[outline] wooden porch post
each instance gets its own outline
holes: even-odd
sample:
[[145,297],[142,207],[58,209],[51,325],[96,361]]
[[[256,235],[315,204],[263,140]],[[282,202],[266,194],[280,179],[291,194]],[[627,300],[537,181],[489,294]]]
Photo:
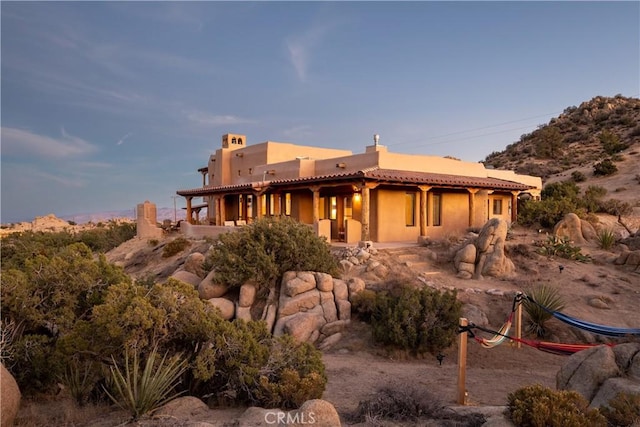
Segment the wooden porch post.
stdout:
[[192,197],[186,197],[186,216],[188,223],[193,224],[192,211]]
[[258,192],[256,198],[256,211],[257,209],[256,216],[258,218],[262,218],[262,216],[263,194],[260,192]]
[[[466,390],[466,370],[467,348],[467,332],[462,332],[458,334],[459,339],[458,344],[458,373],[457,396],[456,402],[461,405],[465,405],[467,401]],[[465,318],[459,318],[459,327],[466,327],[469,321]]]
[[376,188],[379,184],[364,184],[361,186],[362,200],[362,219],[361,240],[366,241],[370,240],[370,190]]
[[511,222],[514,223],[517,221],[517,204],[519,191],[512,191],[511,194],[511,207],[512,205],[511,214]]
[[319,210],[320,210],[320,186],[315,186],[310,188],[313,193],[313,206],[312,219],[314,227],[317,229],[319,224],[320,214]]
[[419,186],[420,192],[420,236],[427,236],[428,216],[428,206],[427,199],[428,197],[427,192],[433,187],[427,186]]
[[473,227],[475,219],[475,211],[476,207],[475,202],[475,195],[479,190],[480,189],[471,188],[467,188],[469,195],[469,227]]

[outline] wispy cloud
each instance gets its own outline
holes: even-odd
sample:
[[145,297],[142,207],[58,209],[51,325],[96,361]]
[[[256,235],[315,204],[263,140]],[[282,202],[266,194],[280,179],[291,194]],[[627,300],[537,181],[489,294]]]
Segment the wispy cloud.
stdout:
[[289,58],[293,66],[300,81],[306,82],[308,77],[309,67],[312,62],[312,55],[314,51],[321,43],[333,25],[323,24],[315,24],[310,27],[304,33],[290,36],[285,42],[289,54]]
[[117,141],[116,145],[122,145],[126,139],[133,135],[131,134],[133,133],[128,133],[125,135]]
[[96,146],[80,138],[67,133],[63,127],[61,130],[61,136],[56,138],[44,135],[40,135],[27,130],[8,127],[2,127],[1,131],[2,139],[2,149],[3,155],[15,156],[26,155],[31,155],[43,158],[63,159],[73,157],[77,157],[93,153],[98,150]]
[[52,182],[68,188],[82,188],[86,186],[86,182],[81,180],[76,177],[67,177],[54,174],[50,173],[40,170],[34,170],[32,176],[40,179],[46,182]]
[[189,111],[185,113],[187,119],[194,124],[206,126],[221,126],[252,123],[255,121],[252,120],[232,115],[217,115],[199,111]]

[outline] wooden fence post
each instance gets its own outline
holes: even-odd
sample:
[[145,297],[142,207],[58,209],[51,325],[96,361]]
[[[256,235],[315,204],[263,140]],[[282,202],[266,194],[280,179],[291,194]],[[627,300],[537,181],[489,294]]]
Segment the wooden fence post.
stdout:
[[[459,333],[458,350],[458,376],[457,399],[457,404],[465,405],[467,400],[466,397],[466,370],[467,348],[467,340],[468,334],[466,331]],[[469,321],[465,318],[459,318],[459,327],[466,327]]]

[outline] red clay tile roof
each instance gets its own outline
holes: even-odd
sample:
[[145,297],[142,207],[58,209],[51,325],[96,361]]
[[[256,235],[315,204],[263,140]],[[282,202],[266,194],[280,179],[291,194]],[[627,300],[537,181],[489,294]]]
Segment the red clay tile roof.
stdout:
[[465,188],[469,187],[505,190],[527,190],[534,187],[524,184],[495,178],[481,177],[472,177],[455,175],[385,169],[380,169],[375,167],[352,172],[345,172],[315,176],[286,179],[278,179],[270,181],[220,186],[213,186],[177,191],[177,194],[184,196],[197,196],[216,193],[249,190],[266,186],[273,187],[286,186],[294,184],[306,184],[333,181],[350,181],[354,180],[394,184],[428,185],[451,188]]

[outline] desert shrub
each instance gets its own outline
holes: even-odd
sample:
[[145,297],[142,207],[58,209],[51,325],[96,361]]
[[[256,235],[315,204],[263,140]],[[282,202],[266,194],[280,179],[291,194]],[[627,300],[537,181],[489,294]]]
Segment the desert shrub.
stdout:
[[586,181],[586,177],[583,172],[577,171],[573,171],[571,175],[571,179],[575,182],[577,183]]
[[551,256],[556,256],[567,259],[576,260],[582,262],[587,262],[591,259],[589,257],[581,253],[581,248],[572,245],[568,238],[550,235],[545,242],[542,242],[539,252],[544,255]]
[[321,357],[321,353],[308,343],[296,343],[291,336],[286,335],[272,340],[269,349],[269,358],[261,371],[258,386],[255,394],[256,402],[264,407],[293,409],[298,407],[308,400],[321,397],[325,388],[327,379]]
[[612,215],[618,216],[622,216],[631,215],[633,212],[633,207],[628,202],[624,202],[616,199],[609,199],[604,201],[599,204],[598,211]]
[[558,222],[563,219],[566,214],[572,212],[581,212],[576,202],[568,199],[544,199],[540,201],[530,200],[523,200],[519,206],[518,211],[518,223],[524,226],[530,226],[538,224],[545,228],[552,228]]
[[640,125],[634,127],[631,132],[630,135],[631,137],[635,137],[640,136]]
[[596,163],[593,167],[594,175],[599,176],[605,176],[613,174],[618,171],[617,166],[609,159],[605,159],[600,162]]
[[76,235],[75,240],[86,244],[93,252],[104,253],[118,246],[124,242],[136,236],[136,224],[127,222],[120,223],[115,221],[109,221],[107,224],[97,228],[80,231]]
[[149,246],[154,247],[158,245],[159,244],[159,240],[157,239],[149,239],[148,242]]
[[356,294],[352,299],[352,312],[357,313],[360,319],[366,322],[370,322],[373,313],[376,307],[377,296],[377,292],[370,289],[366,289]]
[[587,401],[577,391],[556,391],[537,384],[519,389],[508,395],[508,409],[509,416],[516,426],[521,427],[581,427],[585,426],[596,427],[606,427],[606,420],[597,409],[589,409]]
[[603,229],[597,232],[597,242],[599,247],[603,249],[607,250],[612,248],[616,241],[616,237],[612,230],[607,229]]
[[594,185],[589,185],[585,191],[584,196],[582,200],[582,205],[586,208],[588,212],[596,212],[598,211],[603,198],[607,194],[607,190],[603,187]]
[[618,135],[608,130],[603,130],[598,137],[605,153],[611,155],[622,151],[627,148],[627,145],[621,142]]
[[456,292],[442,292],[427,287],[420,289],[404,286],[377,293],[373,309],[371,311],[370,318],[374,340],[385,345],[417,354],[429,352],[434,354],[450,346],[455,339],[458,321],[461,313],[461,304],[456,298]]
[[524,299],[523,306],[528,317],[528,331],[542,338],[546,334],[545,323],[552,317],[552,313],[539,306],[541,305],[552,311],[561,311],[565,306],[564,302],[556,288],[543,284],[543,285],[532,287],[526,290],[526,294],[536,302]]
[[79,322],[87,321],[91,318],[93,307],[102,302],[109,286],[130,280],[122,270],[109,264],[102,254],[95,260],[90,249],[82,243],[73,244],[20,260],[15,257],[12,261],[23,265],[20,269],[12,268],[3,271],[0,277],[1,313],[3,322],[14,322],[19,327],[10,346],[13,362],[11,370],[23,392],[42,391],[55,384],[61,375],[70,355],[63,354],[57,349],[58,343],[70,334]]
[[214,336],[210,347],[201,351],[196,358],[195,363],[196,368],[195,377],[202,382],[197,393],[216,395],[222,404],[231,397],[234,401],[266,407],[295,408],[307,400],[321,397],[326,385],[326,377],[321,357],[321,352],[308,343],[297,343],[291,336],[272,337],[263,322],[245,322],[240,319],[233,322],[224,322]]
[[483,415],[479,414],[464,416],[449,410],[437,396],[415,385],[409,384],[391,384],[377,390],[374,396],[369,399],[359,402],[358,406],[355,411],[346,417],[350,423],[364,423],[368,425],[377,425],[375,421],[386,420],[401,422],[416,422],[423,419],[444,421],[442,425],[453,425],[463,427],[478,427],[484,424],[486,420]]
[[604,416],[610,426],[630,427],[636,425],[640,420],[640,393],[619,392],[614,398],[609,401],[607,405],[599,408],[600,411]]
[[167,243],[163,248],[162,257],[167,258],[177,254],[183,251],[190,246],[190,242],[186,238],[182,237],[178,237],[173,240]]
[[265,217],[245,226],[241,230],[220,235],[214,250],[210,253],[210,262],[206,265],[211,265],[218,281],[237,288],[249,280],[256,282],[260,288],[271,288],[280,280],[286,271],[313,271],[337,274],[337,262],[330,252],[330,248],[326,239],[317,236],[309,226],[300,223],[288,217],[276,218]]
[[161,406],[181,394],[180,392],[173,392],[182,374],[187,368],[187,362],[178,355],[168,359],[166,354],[157,362],[157,350],[153,349],[146,358],[142,372],[140,372],[141,362],[138,351],[133,351],[133,359],[130,355],[129,350],[125,351],[124,367],[119,367],[115,360],[110,368],[113,391],[105,390],[107,394],[113,402],[122,408],[130,412],[134,420]]

